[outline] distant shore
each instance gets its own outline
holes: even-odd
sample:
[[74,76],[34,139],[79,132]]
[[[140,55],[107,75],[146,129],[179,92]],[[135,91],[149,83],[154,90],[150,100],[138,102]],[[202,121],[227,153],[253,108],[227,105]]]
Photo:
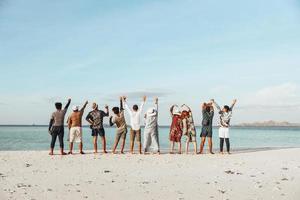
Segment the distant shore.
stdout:
[[300,147],[291,149],[265,150],[254,152],[242,152],[229,155],[174,155],[164,154],[159,156],[155,155],[110,155],[94,154],[90,152],[85,155],[63,156],[48,156],[46,151],[6,151],[0,152],[0,199],[62,199],[66,200],[93,199],[138,199],[142,198],[146,200],[155,199],[229,199],[233,200],[260,199],[275,199],[298,200],[300,196],[298,188],[300,181]]

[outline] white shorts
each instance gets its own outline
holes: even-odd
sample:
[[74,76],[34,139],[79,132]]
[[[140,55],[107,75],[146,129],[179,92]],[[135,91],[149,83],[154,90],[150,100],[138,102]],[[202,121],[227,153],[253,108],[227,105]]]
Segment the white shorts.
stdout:
[[229,128],[224,127],[220,127],[219,130],[219,138],[229,138]]
[[75,142],[76,143],[81,143],[82,141],[82,128],[80,127],[72,127],[70,130],[69,141],[73,143]]

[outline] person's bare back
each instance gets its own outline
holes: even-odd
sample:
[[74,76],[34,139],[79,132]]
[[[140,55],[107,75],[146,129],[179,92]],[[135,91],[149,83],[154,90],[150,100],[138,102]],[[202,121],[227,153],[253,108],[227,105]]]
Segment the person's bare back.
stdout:
[[75,110],[73,109],[74,112],[71,114],[68,120],[68,125],[69,129],[73,127],[82,127],[82,117],[85,109],[88,103],[88,100],[80,110],[76,109],[78,110]]

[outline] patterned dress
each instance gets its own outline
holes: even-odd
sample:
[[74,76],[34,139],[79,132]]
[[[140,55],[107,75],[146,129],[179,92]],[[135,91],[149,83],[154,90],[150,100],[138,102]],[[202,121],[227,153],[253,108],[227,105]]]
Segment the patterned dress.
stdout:
[[181,140],[181,139],[183,132],[183,126],[181,116],[177,115],[173,115],[172,123],[170,129],[170,141],[173,142],[180,142]]
[[196,129],[195,127],[193,118],[191,113],[190,113],[188,118],[187,119],[187,134],[189,138],[190,143],[191,142],[195,142],[196,140]]

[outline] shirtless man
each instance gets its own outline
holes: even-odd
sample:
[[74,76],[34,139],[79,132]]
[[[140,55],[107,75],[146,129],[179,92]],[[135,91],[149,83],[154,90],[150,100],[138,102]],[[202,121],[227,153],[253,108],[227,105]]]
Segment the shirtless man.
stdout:
[[86,101],[83,107],[79,110],[79,106],[73,106],[73,112],[70,116],[68,120],[68,127],[70,131],[69,142],[70,140],[70,149],[69,154],[73,154],[73,144],[74,142],[79,143],[79,146],[80,154],[84,154],[83,150],[82,135],[82,117],[85,109],[88,103],[88,101]]

